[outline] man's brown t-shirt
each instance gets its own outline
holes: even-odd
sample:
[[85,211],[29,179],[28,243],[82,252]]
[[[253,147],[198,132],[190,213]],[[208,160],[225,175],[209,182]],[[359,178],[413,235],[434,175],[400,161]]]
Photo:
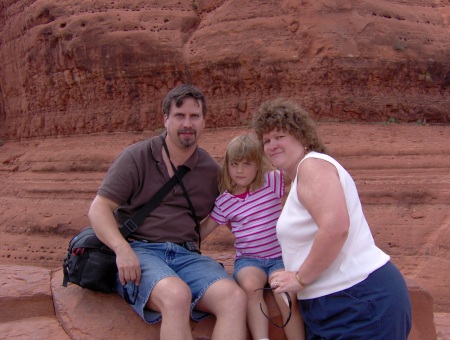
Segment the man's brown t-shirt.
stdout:
[[[124,150],[115,160],[108,171],[98,191],[98,195],[108,198],[121,205],[114,213],[119,226],[132,216],[145,204],[150,200],[153,196],[170,178],[165,164],[162,158],[162,140],[157,136],[133,145]],[[195,229],[195,224],[181,186],[177,184],[158,206],[151,213],[132,235],[154,242],[169,242],[180,243],[199,239]],[[199,220],[205,218],[212,210],[215,200],[219,193],[217,180],[219,167],[216,161],[203,149],[198,148],[184,165],[190,169],[182,179]]]

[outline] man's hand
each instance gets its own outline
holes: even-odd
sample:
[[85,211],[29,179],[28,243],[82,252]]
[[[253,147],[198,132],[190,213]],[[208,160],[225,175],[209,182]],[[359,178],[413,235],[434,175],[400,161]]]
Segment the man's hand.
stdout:
[[128,282],[132,281],[136,285],[140,285],[141,275],[141,270],[139,261],[135,253],[129,244],[122,244],[116,251],[116,262],[118,270],[119,278],[122,285],[124,285]]

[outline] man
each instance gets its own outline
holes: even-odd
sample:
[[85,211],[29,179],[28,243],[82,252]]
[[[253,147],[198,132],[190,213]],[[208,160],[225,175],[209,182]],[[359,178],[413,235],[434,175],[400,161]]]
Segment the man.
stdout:
[[[156,193],[174,174],[173,167],[184,165],[191,170],[181,179],[188,193],[196,214],[200,220],[208,215],[218,194],[217,181],[218,164],[202,149],[198,148],[198,141],[205,126],[206,102],[203,93],[191,85],[181,85],[171,90],[163,101],[164,122],[166,134],[143,141],[124,150],[112,164],[89,210],[89,218],[97,236],[115,252],[118,271],[117,291],[126,299],[131,300],[133,308],[146,322],[153,323],[161,321],[160,339],[192,339],[189,316],[198,321],[209,313],[216,315],[216,322],[213,334],[213,339],[246,339],[245,294],[218,263],[209,258],[188,250],[182,245],[187,241],[198,241],[198,235],[188,202],[179,183],[171,191],[126,241],[117,228],[130,217]],[[163,148],[163,139],[168,149]]]

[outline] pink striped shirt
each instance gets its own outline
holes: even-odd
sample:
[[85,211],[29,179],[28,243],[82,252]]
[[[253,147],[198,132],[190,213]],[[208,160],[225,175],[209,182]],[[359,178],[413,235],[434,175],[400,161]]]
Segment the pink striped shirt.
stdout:
[[265,174],[265,182],[262,187],[253,192],[251,192],[243,199],[235,196],[226,191],[216,199],[214,208],[210,215],[218,224],[225,225],[230,222],[232,231],[235,236],[235,245],[236,253],[235,258],[245,257],[262,258],[273,258],[281,256],[281,249],[276,236],[276,223],[281,212],[282,208],[281,199],[284,193],[283,175],[280,171],[276,170]]

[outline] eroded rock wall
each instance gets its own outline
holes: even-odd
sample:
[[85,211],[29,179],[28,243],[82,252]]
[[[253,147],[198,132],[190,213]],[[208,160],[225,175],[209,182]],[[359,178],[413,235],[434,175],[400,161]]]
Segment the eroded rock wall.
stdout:
[[[450,199],[450,150],[448,146],[449,126],[425,126],[414,124],[374,124],[320,123],[319,133],[332,154],[349,172],[355,180],[365,213],[377,245],[391,256],[393,262],[407,278],[413,279],[433,296],[435,312],[450,313],[450,287],[448,283],[448,273],[450,269],[450,216],[448,206]],[[50,268],[61,268],[70,239],[89,223],[87,215],[90,205],[107,170],[114,159],[124,148],[145,138],[156,135],[157,131],[136,133],[109,133],[15,141],[8,141],[0,149],[0,265],[26,265]],[[249,132],[248,128],[229,128],[225,129],[207,129],[203,134],[199,144],[218,161],[222,162],[228,142],[237,135]],[[203,242],[202,249],[222,257],[219,261],[233,264],[226,259],[232,259],[234,251],[234,237],[226,227],[221,227]]]
[[266,1],[258,0],[134,1],[24,0],[4,0],[0,4],[0,138],[9,139],[116,131],[135,131],[150,130],[162,126],[161,100],[168,90],[179,83],[191,82],[199,86],[209,98],[208,127],[245,126],[254,109],[265,99],[278,96],[295,99],[321,120],[350,121],[397,121],[449,122],[450,49],[449,2],[444,0],[378,1],[325,0],[320,2],[303,0]]

